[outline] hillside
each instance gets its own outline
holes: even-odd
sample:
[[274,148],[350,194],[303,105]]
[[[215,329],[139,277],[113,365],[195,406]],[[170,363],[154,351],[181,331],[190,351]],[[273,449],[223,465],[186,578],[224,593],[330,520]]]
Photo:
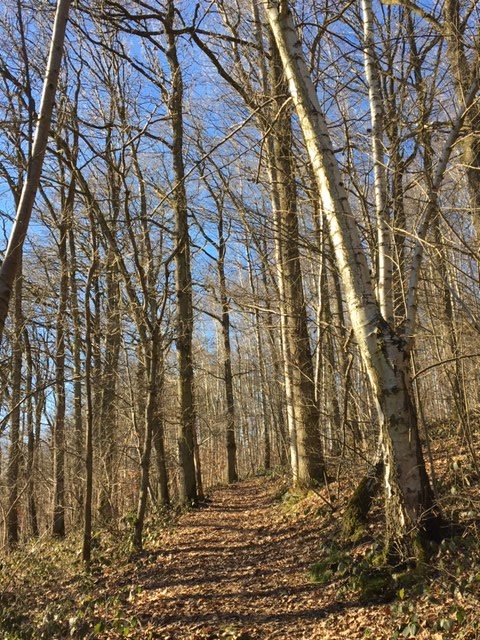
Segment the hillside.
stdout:
[[[390,570],[395,582],[383,582],[385,569],[375,569],[374,554],[382,526],[379,507],[374,510],[373,521],[356,544],[340,544],[339,526],[346,489],[345,483],[336,509],[337,484],[309,494],[288,492],[282,479],[259,477],[215,489],[203,507],[185,512],[174,519],[159,518],[149,523],[144,553],[131,556],[119,540],[103,531],[96,543],[96,560],[91,575],[83,574],[79,561],[71,563],[75,539],[55,545],[47,541],[9,560],[3,569],[6,592],[3,596],[2,624],[4,640],[35,638],[105,638],[219,639],[310,638],[389,639],[399,637],[474,639],[478,637],[478,599],[480,595],[480,566],[475,522],[471,512],[462,511],[466,526],[461,534],[443,543],[428,565],[411,572]],[[458,507],[478,504],[478,489],[464,489],[456,500]],[[445,485],[461,485],[458,472],[446,470]]]

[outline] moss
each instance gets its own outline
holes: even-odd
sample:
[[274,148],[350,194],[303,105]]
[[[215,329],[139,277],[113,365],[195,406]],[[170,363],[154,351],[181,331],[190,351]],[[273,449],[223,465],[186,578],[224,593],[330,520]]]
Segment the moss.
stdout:
[[386,551],[375,548],[368,555],[353,568],[350,584],[359,593],[359,602],[387,602],[392,600],[398,595],[403,598],[406,592],[411,593],[422,591],[429,565],[420,564],[409,567],[406,563],[402,565],[392,565]]
[[385,550],[382,550],[372,556],[370,561],[373,567],[383,567],[388,564],[387,560],[387,556]]
[[410,592],[417,592],[424,582],[426,575],[425,571],[423,567],[418,567],[394,575],[394,578],[397,591],[402,590]]
[[408,565],[412,568],[418,568],[427,565],[430,559],[438,549],[437,543],[428,539],[424,534],[418,532],[402,537],[404,538],[386,539],[383,554],[385,558],[385,563],[392,566],[399,565]]
[[286,507],[294,506],[302,500],[304,496],[299,492],[292,490],[288,490],[284,495],[281,500],[282,504]]
[[380,461],[375,465],[370,474],[366,475],[360,482],[349,501],[343,517],[342,533],[344,538],[353,542],[357,542],[363,535],[365,531],[365,524],[374,498],[379,486],[379,481],[383,468],[383,462]]
[[284,493],[280,500],[282,510],[287,513],[290,513],[296,510],[297,506],[306,498],[307,492],[297,488],[294,489],[290,489]]
[[409,567],[407,563],[395,566],[389,563],[389,557],[385,550],[379,545],[375,545],[363,558],[353,562],[351,556],[343,549],[332,543],[321,548],[319,560],[310,566],[309,572],[311,580],[320,584],[327,584],[340,578],[348,578],[348,585],[358,593],[359,603],[373,603],[390,602],[398,596],[403,599],[406,593],[418,593],[423,587],[429,566],[425,562]]
[[309,569],[310,578],[316,583],[325,584],[331,581],[335,577],[333,576],[343,577],[348,570],[350,563],[350,556],[341,550],[335,547],[324,547],[321,560],[311,565]]
[[396,584],[390,569],[386,568],[372,568],[364,571],[355,578],[355,585],[359,592],[359,598],[360,602],[384,602],[392,600],[396,594]]
[[432,555],[432,547],[428,540],[426,540],[422,535],[418,534],[414,537],[413,543],[414,555],[417,566],[421,566],[426,564]]
[[312,564],[309,568],[309,574],[312,581],[319,584],[326,584],[331,581],[334,575],[334,572],[331,568],[330,563],[326,562],[320,562]]
[[364,531],[364,526],[367,514],[370,508],[371,500],[367,490],[368,478],[363,478],[349,502],[343,518],[342,534],[345,539],[353,540],[355,538],[357,541]]

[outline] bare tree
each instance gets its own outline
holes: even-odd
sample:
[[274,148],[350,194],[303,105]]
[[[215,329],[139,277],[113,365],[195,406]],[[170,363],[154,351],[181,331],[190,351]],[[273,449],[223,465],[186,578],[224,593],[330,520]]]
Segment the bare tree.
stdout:
[[46,147],[50,128],[62,56],[67,23],[71,0],[58,0],[42,95],[33,145],[26,178],[24,182],[18,205],[15,221],[10,233],[9,241],[0,270],[0,341],[1,341],[14,281],[19,268],[23,244],[25,239],[41,175]]

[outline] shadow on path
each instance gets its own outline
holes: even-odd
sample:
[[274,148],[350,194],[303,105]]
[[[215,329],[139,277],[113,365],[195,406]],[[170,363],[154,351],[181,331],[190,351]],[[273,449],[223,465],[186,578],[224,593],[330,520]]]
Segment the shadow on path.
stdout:
[[[354,602],[340,602],[330,588],[309,582],[307,568],[315,559],[319,543],[318,520],[306,517],[292,525],[283,515],[274,499],[276,487],[273,482],[262,479],[253,479],[225,488],[216,490],[210,503],[204,509],[191,511],[180,518],[178,526],[166,533],[162,547],[149,555],[132,574],[131,582],[138,594],[132,601],[132,611],[140,620],[144,629],[153,637],[173,639],[237,637],[243,640],[264,638],[307,639],[322,638],[328,618],[355,612],[359,605]],[[237,635],[221,635],[233,626]]]

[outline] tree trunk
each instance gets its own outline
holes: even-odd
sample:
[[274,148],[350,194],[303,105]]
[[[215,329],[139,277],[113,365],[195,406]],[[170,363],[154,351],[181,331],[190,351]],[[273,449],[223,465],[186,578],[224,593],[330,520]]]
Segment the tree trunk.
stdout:
[[55,388],[56,392],[56,411],[53,436],[54,476],[53,535],[61,537],[65,536],[65,416],[66,412],[65,367],[65,349],[66,317],[69,290],[68,286],[69,280],[69,272],[67,250],[67,218],[74,192],[72,188],[68,193],[67,201],[62,208],[61,219],[59,229],[60,287],[56,326],[55,364],[56,378]]
[[[472,82],[479,70],[479,64],[478,53],[474,53],[473,60],[470,64],[467,57],[465,40],[466,24],[462,26],[461,3],[457,0],[445,0],[443,5],[444,25],[444,36],[447,47],[447,53],[452,68],[457,94],[460,104],[465,103],[465,97]],[[477,245],[480,245],[480,138],[478,134],[480,127],[480,105],[476,102],[469,107],[465,117],[462,140],[463,152],[463,163],[465,168],[471,204],[471,215],[477,238]],[[467,45],[470,47],[470,38]],[[476,39],[478,44],[478,33]]]
[[272,148],[273,156],[270,161],[275,166],[276,188],[278,192],[277,229],[281,260],[280,277],[283,281],[285,312],[286,334],[291,360],[298,467],[296,481],[299,485],[307,487],[324,481],[324,471],[323,456],[319,428],[319,413],[315,395],[314,371],[311,352],[298,243],[298,221],[296,201],[296,189],[292,159],[291,116],[289,109],[284,106],[288,91],[284,80],[282,66],[276,47],[272,42],[271,53],[271,89],[276,97],[276,109]]
[[85,339],[86,343],[85,356],[85,384],[87,411],[86,415],[85,446],[85,491],[84,522],[82,556],[83,561],[88,568],[91,561],[92,539],[93,482],[93,448],[94,426],[94,409],[92,383],[92,316],[90,306],[90,292],[97,268],[95,248],[92,252],[92,260],[88,274],[85,291]]
[[150,472],[150,465],[153,435],[157,417],[157,405],[159,388],[157,383],[158,377],[160,341],[157,332],[153,332],[151,343],[144,348],[146,362],[147,376],[147,398],[145,412],[145,418],[144,439],[140,464],[141,469],[140,488],[133,534],[133,547],[138,551],[142,550],[143,544],[143,532],[147,507]]
[[[271,414],[274,419],[276,429],[280,463],[284,468],[288,463],[288,439],[285,421],[284,406],[285,394],[275,394],[273,390],[271,381],[267,382],[266,370],[264,366],[265,378],[265,393],[268,397],[269,401]],[[268,282],[266,269],[264,260],[262,259],[261,270],[262,268],[262,281],[266,293],[265,304],[267,310],[266,315],[266,326],[268,334],[273,369],[275,377],[275,381],[281,381],[281,349],[279,349],[275,331],[270,298],[268,292]],[[273,401],[272,396],[276,396]],[[270,388],[270,392],[266,391]]]
[[164,426],[162,411],[160,405],[160,396],[163,386],[163,372],[160,377],[162,381],[157,390],[155,414],[153,429],[153,443],[155,448],[156,458],[156,464],[158,477],[159,497],[160,504],[163,506],[170,506],[170,499],[166,461]]
[[[285,273],[283,266],[283,248],[280,219],[281,204],[278,186],[279,178],[277,167],[274,159],[275,155],[273,136],[270,127],[271,120],[275,114],[273,109],[268,109],[266,118],[259,116],[260,127],[266,137],[267,155],[267,165],[270,185],[270,198],[273,215],[277,283],[280,311],[280,342],[283,365],[283,377],[289,454],[293,483],[297,484],[298,474],[298,455],[294,393],[293,374],[289,341],[286,310]],[[258,63],[261,73],[262,88],[265,95],[269,95],[274,91],[271,80],[275,82],[274,71],[271,64],[269,72],[263,41],[263,29],[257,1],[252,0],[252,10],[255,28],[254,33],[258,49]],[[241,94],[246,103],[252,110],[256,103],[250,99],[248,92],[243,91]],[[270,46],[274,46],[271,33],[269,34]],[[273,339],[271,328],[270,334]]]
[[[99,515],[104,521],[108,521],[114,514],[115,454],[116,400],[118,367],[120,350],[121,332],[119,274],[116,265],[115,251],[110,245],[107,250],[105,270],[106,270],[106,308],[107,314],[105,344],[104,351],[105,355],[101,380],[101,397],[99,403],[99,425],[100,447],[103,471],[100,478],[101,484],[99,503]],[[106,135],[105,150],[105,156],[107,164],[107,179],[110,208],[109,221],[111,232],[115,237],[121,204],[121,183],[120,172],[113,149],[112,135],[110,131]],[[120,99],[112,93],[110,100],[110,117],[113,121],[116,116],[116,111],[122,112],[122,105]]]
[[393,271],[390,211],[388,206],[387,179],[385,167],[384,130],[384,114],[380,75],[378,61],[375,53],[374,32],[374,17],[371,0],[362,0],[362,4],[364,35],[364,57],[365,73],[368,85],[372,132],[372,151],[374,166],[374,183],[376,218],[378,243],[377,248],[377,297],[382,315],[389,323],[393,323],[393,298],[392,285]]
[[13,550],[19,542],[19,507],[18,503],[20,495],[19,490],[21,447],[20,441],[22,362],[22,338],[23,329],[22,296],[23,281],[22,270],[22,260],[20,255],[19,271],[15,281],[15,300],[13,333],[12,384],[11,404],[12,404],[11,416],[10,443],[7,473],[8,499],[8,508],[6,521],[7,535],[7,548]]
[[81,362],[82,344],[81,327],[78,296],[77,279],[77,267],[75,241],[72,219],[70,221],[68,232],[69,250],[70,306],[73,328],[73,348],[72,352],[74,380],[73,385],[73,411],[75,454],[74,473],[75,481],[73,489],[77,511],[76,521],[81,522],[84,504],[83,483],[83,470],[84,438],[82,416],[82,366]]
[[174,32],[174,1],[169,0],[167,15],[165,22],[168,41],[167,57],[170,68],[172,85],[169,106],[172,128],[172,152],[174,176],[173,194],[176,225],[176,250],[175,254],[177,311],[177,345],[179,382],[180,421],[178,443],[182,478],[181,487],[181,499],[185,502],[195,502],[197,498],[197,484],[195,470],[195,428],[196,420],[194,402],[194,379],[192,353],[193,322],[191,269],[190,260],[190,244],[184,162],[183,157],[183,81],[176,48],[176,36]]
[[27,494],[28,512],[31,530],[33,537],[37,538],[39,534],[36,503],[35,496],[35,456],[36,450],[34,413],[33,404],[33,362],[31,348],[28,331],[24,329],[24,339],[27,364],[27,379],[25,391],[27,399],[27,457],[26,468]]
[[255,307],[254,314],[256,345],[256,351],[258,359],[261,387],[261,399],[264,442],[263,467],[267,472],[271,467],[271,449],[270,430],[268,422],[267,395],[267,380],[263,349],[260,315],[254,282],[252,260],[250,251],[248,246],[246,246],[247,260],[248,264],[249,280],[252,297]]
[[233,380],[230,337],[230,310],[226,287],[225,268],[226,242],[224,232],[223,211],[221,205],[218,208],[218,232],[219,240],[217,266],[219,279],[220,291],[221,313],[221,322],[223,342],[223,361],[225,390],[226,412],[226,438],[227,460],[227,480],[229,484],[238,481],[235,430],[235,414]]
[[16,214],[15,221],[11,230],[8,245],[0,271],[0,343],[2,339],[4,326],[7,315],[13,284],[21,262],[22,250],[33,208],[36,194],[40,180],[50,127],[64,45],[65,34],[71,0],[58,0],[49,53],[43,87],[38,118],[26,180],[23,186]]
[[121,323],[119,306],[120,300],[120,294],[118,282],[118,273],[115,267],[116,262],[114,252],[109,247],[106,262],[107,325],[106,323],[105,354],[102,381],[102,394],[100,404],[100,417],[99,421],[103,470],[101,481],[99,508],[100,517],[105,521],[111,519],[114,513],[113,494],[114,490],[115,458],[116,391],[121,338]]
[[366,259],[348,198],[314,86],[310,78],[304,61],[300,43],[288,5],[284,0],[277,2],[272,0],[267,3],[267,15],[279,49],[289,86],[314,172],[339,270],[345,287],[347,303],[352,324],[374,393],[382,421],[381,427],[384,434],[386,459],[385,467],[387,531],[386,540],[388,549],[403,557],[411,555],[419,533],[429,538],[440,538],[440,518],[435,507],[419,441],[416,416],[408,376],[408,355],[405,343],[387,324],[376,301]]

